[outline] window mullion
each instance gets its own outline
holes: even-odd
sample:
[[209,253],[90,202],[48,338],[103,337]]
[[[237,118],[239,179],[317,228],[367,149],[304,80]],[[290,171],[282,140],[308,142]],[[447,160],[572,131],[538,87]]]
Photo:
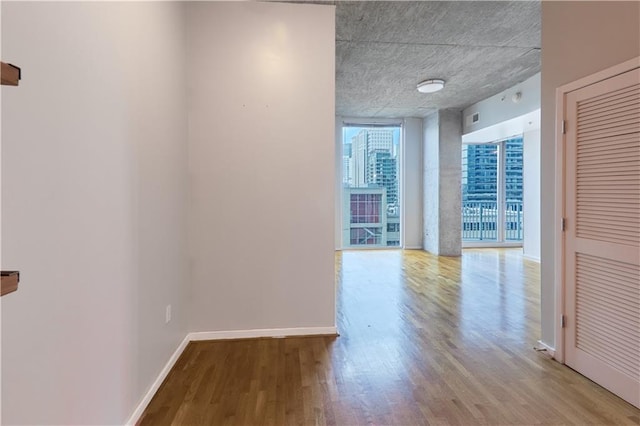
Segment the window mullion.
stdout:
[[501,141],[498,145],[498,174],[497,197],[497,208],[498,212],[497,223],[497,238],[498,242],[505,242],[505,229],[506,219],[505,215],[506,207],[506,145],[505,141]]

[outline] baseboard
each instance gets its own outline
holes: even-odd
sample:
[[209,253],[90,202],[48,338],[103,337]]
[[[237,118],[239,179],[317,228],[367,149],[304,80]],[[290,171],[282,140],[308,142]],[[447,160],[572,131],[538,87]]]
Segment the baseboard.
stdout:
[[197,332],[191,332],[188,336],[191,341],[214,340],[253,338],[267,337],[278,338],[297,336],[304,336],[325,335],[338,336],[337,328],[335,327],[310,327],[292,328],[270,329],[237,330],[227,331]]
[[260,337],[276,337],[309,336],[338,336],[338,329],[335,327],[300,327],[296,328],[263,328],[252,330],[209,331],[201,331],[188,334],[189,340],[193,341],[204,340],[248,339]]
[[423,250],[423,247],[421,246],[406,246],[402,248],[405,250]]
[[535,350],[543,350],[553,358],[555,358],[555,349],[552,347],[546,344],[540,340],[538,340]]
[[483,248],[522,248],[522,242],[500,242],[500,243],[493,241],[486,241],[488,242],[480,241],[468,241],[462,243],[462,249],[466,249]]
[[542,262],[540,261],[542,260],[538,257],[531,256],[526,254],[523,254],[522,258],[529,260],[534,261],[538,263]]
[[138,422],[144,411],[159,388],[169,373],[184,350],[189,342],[189,335],[187,335],[179,345],[146,393],[138,405],[133,413],[124,425],[133,426]]

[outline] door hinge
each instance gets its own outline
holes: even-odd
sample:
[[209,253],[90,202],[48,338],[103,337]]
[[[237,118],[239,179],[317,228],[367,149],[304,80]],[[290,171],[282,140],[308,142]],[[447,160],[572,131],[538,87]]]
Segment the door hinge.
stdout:
[[563,120],[562,123],[562,134],[566,134],[566,120]]
[[561,315],[561,328],[565,328],[566,324],[566,317],[565,315]]
[[566,228],[566,218],[562,218],[561,221],[561,228],[562,232],[565,232]]

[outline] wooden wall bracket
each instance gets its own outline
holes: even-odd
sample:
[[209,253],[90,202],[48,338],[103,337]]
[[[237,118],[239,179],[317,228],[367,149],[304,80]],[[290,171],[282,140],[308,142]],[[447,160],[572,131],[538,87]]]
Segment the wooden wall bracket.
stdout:
[[1,271],[1,296],[15,291],[18,289],[19,277],[19,271]]
[[[0,76],[1,84],[4,85],[18,86],[21,75],[21,69],[14,65],[3,62],[0,62]],[[18,289],[19,275],[19,271],[1,271],[0,284],[1,291],[0,297],[15,291]]]
[[1,80],[1,84],[3,85],[18,86],[21,78],[21,69],[14,65],[4,62],[0,62],[1,66],[0,72]]

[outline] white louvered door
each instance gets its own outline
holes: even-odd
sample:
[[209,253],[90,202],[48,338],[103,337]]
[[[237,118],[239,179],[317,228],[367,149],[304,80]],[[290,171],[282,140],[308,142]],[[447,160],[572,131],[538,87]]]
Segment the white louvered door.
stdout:
[[567,128],[565,140],[565,209],[566,221],[564,261],[566,318],[565,339],[565,360],[566,364],[640,408],[640,68],[625,73],[568,93],[565,99],[565,113]]

